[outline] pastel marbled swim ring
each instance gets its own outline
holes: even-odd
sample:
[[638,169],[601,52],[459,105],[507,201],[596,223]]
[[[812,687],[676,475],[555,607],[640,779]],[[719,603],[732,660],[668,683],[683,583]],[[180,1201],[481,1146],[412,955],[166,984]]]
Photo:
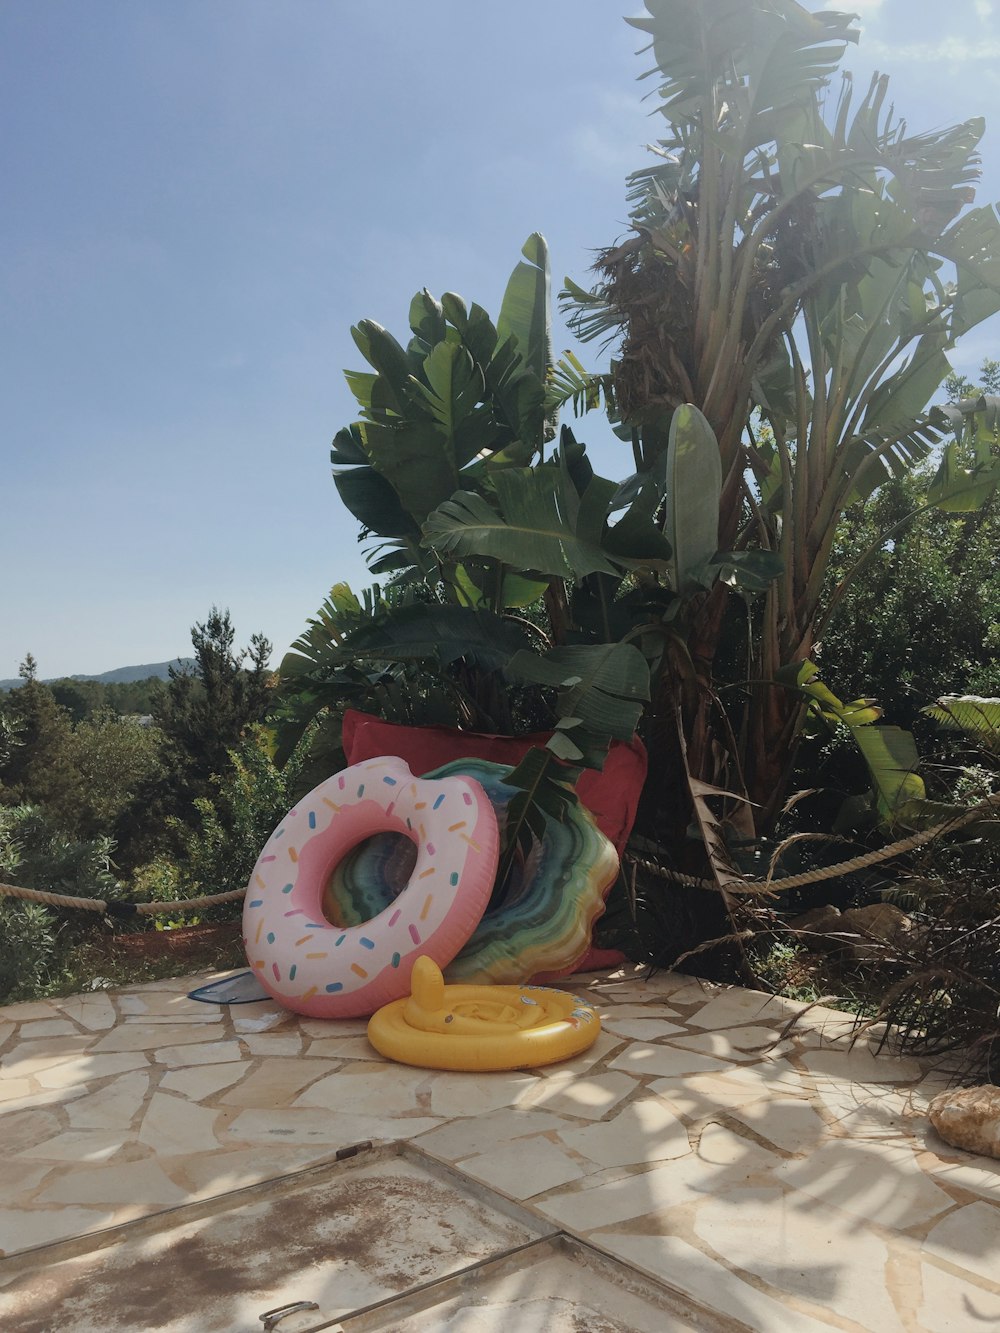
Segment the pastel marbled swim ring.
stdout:
[[[618,854],[582,804],[570,807],[562,821],[546,817],[545,835],[513,873],[499,898],[495,894],[467,943],[444,969],[448,982],[518,984],[540,974],[570,971],[590,947],[593,925],[604,909],[604,895],[618,873]],[[328,915],[353,926],[386,909],[411,873],[410,849],[393,836],[372,839],[339,864],[330,880],[327,897]],[[482,760],[461,759],[432,771],[427,777],[440,780],[464,774],[478,781],[492,803],[501,833],[506,828],[507,806],[518,790],[505,783],[511,767]]]
[[378,1052],[401,1063],[423,1067],[476,1072],[538,1067],[565,1060],[591,1047],[602,1028],[597,1012],[582,999],[561,991],[538,986],[445,984],[441,971],[429,958],[418,959],[412,974],[412,995],[380,1008],[368,1022],[368,1039]]
[[[333,1018],[365,1015],[409,992],[411,969],[418,956],[427,955],[440,965],[449,962],[471,934],[486,907],[495,878],[499,847],[498,825],[486,792],[467,774],[439,779],[415,779],[402,759],[387,757],[358,763],[320,784],[289,813],[266,843],[252,873],[244,908],[243,931],[248,960],[261,983],[283,1007],[311,1016]],[[350,925],[337,925],[324,914],[323,895],[330,873],[352,848],[375,833],[403,834],[417,849],[405,890],[370,918]]]

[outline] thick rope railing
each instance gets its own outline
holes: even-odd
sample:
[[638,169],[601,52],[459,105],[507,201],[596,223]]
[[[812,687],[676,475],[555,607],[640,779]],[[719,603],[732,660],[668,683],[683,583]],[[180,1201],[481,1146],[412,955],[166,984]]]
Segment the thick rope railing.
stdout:
[[718,891],[720,887],[731,893],[753,896],[762,896],[836,878],[895,858],[975,821],[1000,804],[1000,792],[992,794],[967,811],[889,845],[828,866],[776,879],[771,877],[761,880],[740,879],[725,880],[722,884],[667,868],[632,853],[627,853],[631,861],[654,876],[692,887]]
[[[967,811],[889,845],[828,866],[789,876],[759,880],[726,880],[721,886],[717,882],[670,869],[633,853],[626,853],[631,862],[654,876],[690,887],[755,896],[762,896],[835,878],[893,859],[977,820],[1000,803],[999,792],[989,796]],[[223,903],[239,900],[245,896],[245,888],[195,898],[165,902],[132,903],[116,900],[93,899],[53,893],[0,883],[0,895],[57,907],[94,911],[118,918],[197,911]]]
[[138,915],[156,915],[199,910],[219,904],[240,899],[245,896],[246,888],[195,898],[165,902],[132,903],[118,900],[93,899],[53,893],[0,883],[0,895],[62,908],[74,908],[102,913],[114,917],[126,918]]

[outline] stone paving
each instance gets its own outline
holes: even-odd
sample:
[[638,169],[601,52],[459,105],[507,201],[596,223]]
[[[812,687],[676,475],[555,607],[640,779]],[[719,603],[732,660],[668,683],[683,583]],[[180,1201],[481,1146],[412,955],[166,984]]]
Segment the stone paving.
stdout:
[[415,1069],[383,1061],[366,1042],[364,1019],[332,1022],[299,1018],[268,1002],[220,1007],[188,1000],[186,992],[207,978],[187,978],[0,1009],[0,1252],[7,1257],[284,1175],[364,1140],[406,1141],[631,1266],[752,1329],[776,1333],[836,1329],[934,1333],[1000,1326],[1000,1164],[948,1148],[925,1120],[926,1102],[944,1085],[913,1061],[848,1043],[849,1019],[814,1007],[788,1035],[785,1026],[804,1007],[789,1001],[677,977],[627,972],[579,979],[574,989],[601,1010],[604,1030],[589,1053],[540,1071],[468,1075]]

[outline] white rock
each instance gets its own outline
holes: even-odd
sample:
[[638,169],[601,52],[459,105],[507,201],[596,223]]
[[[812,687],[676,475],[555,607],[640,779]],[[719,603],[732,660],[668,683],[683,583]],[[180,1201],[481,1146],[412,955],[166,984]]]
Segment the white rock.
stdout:
[[1000,1158],[1000,1086],[984,1085],[969,1088],[949,1090],[934,1097],[930,1104],[928,1113],[932,1124],[942,1138],[951,1145],[990,1157]]

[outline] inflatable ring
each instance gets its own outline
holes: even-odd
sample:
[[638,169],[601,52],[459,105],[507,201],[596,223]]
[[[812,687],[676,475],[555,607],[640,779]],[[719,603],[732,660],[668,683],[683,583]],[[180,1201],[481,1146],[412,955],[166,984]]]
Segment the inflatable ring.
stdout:
[[368,1039],[379,1053],[404,1064],[459,1071],[493,1071],[537,1067],[570,1058],[591,1047],[602,1027],[597,1012],[583,1001],[562,991],[542,987],[446,985],[440,969],[428,958],[419,958],[412,972],[413,994],[379,1009],[368,1022]]
[[[491,803],[473,778],[415,779],[403,760],[389,757],[361,762],[320,784],[284,819],[265,845],[252,874],[244,906],[243,936],[249,962],[264,988],[284,1007],[310,1016],[335,1018],[365,1015],[409,991],[412,966],[421,953],[440,963],[448,963],[475,928],[489,900],[498,862],[499,834]],[[372,919],[355,926],[338,926],[324,915],[323,895],[333,867],[358,843],[379,832],[402,833],[416,845],[416,858],[407,887]]]
[[[471,936],[449,964],[443,965],[447,981],[489,984],[519,984],[541,973],[569,973],[590,948],[593,924],[604,909],[605,894],[618,873],[617,852],[582,804],[568,807],[562,821],[545,816],[545,835],[513,873],[499,897],[494,897]],[[340,862],[329,882],[327,913],[354,926],[382,911],[411,873],[413,848],[395,837],[376,838]],[[511,768],[484,760],[461,759],[437,769],[427,776],[442,780],[463,774],[478,781],[493,805],[501,834],[506,826],[507,806],[518,790],[504,782]]]

